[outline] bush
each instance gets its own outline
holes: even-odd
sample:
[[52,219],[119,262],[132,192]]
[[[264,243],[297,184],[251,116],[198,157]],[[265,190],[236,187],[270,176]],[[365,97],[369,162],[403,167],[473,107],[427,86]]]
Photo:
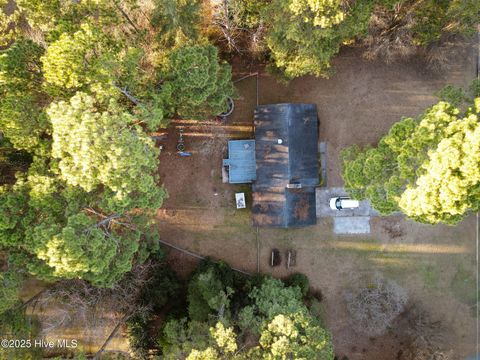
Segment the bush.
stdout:
[[309,301],[308,307],[311,314],[317,319],[319,323],[323,328],[327,328],[326,314],[326,310],[324,304],[318,300],[317,299],[313,299]]
[[[25,315],[25,311],[19,307],[5,311],[0,317],[0,333],[3,338],[12,339],[28,339],[33,340],[37,335],[39,331],[39,325],[35,318]],[[0,348],[0,359],[15,359],[30,360],[43,358],[42,353],[42,349],[37,347],[32,346],[31,348]]]
[[[154,339],[151,338],[149,332],[155,314],[161,312],[163,307],[169,302],[173,301],[177,302],[182,285],[173,271],[162,263],[158,266],[154,267],[153,271],[153,275],[144,286],[140,294],[138,301],[140,306],[148,310],[140,312],[128,319],[126,324],[128,337],[132,351],[140,358],[145,358],[149,349],[154,346]],[[161,259],[161,255],[157,255],[157,260]]]
[[197,321],[207,321],[210,314],[216,313],[223,317],[230,310],[230,297],[234,292],[233,288],[226,286],[216,272],[214,267],[212,267],[205,271],[206,272],[198,273],[190,282],[188,288],[188,310],[190,319]]
[[470,92],[470,93],[474,98],[476,97],[480,97],[480,79],[476,79],[474,80],[473,80],[469,88]]
[[307,294],[310,286],[308,278],[303,274],[299,273],[295,273],[286,278],[284,282],[288,286],[298,286],[300,289],[303,296],[304,298]]
[[5,272],[0,272],[0,315],[4,313],[8,310],[12,308],[19,300],[19,292],[21,288],[23,278],[18,272],[9,270]]
[[262,20],[262,15],[265,9],[269,2],[262,0],[232,0],[233,7],[238,10],[238,21],[240,26],[245,27],[250,29],[254,29],[261,25]]
[[447,85],[439,91],[435,93],[435,97],[436,95],[440,100],[448,102],[452,105],[456,107],[457,107],[463,103],[467,100],[467,98],[462,88],[450,85]]
[[127,334],[131,350],[140,358],[145,358],[151,343],[150,339],[148,335],[149,322],[147,318],[141,315],[137,315],[132,317],[126,322],[127,330]]
[[166,305],[169,300],[175,299],[180,289],[181,285],[175,273],[170,268],[163,266],[154,270],[154,274],[155,274],[145,287],[140,297],[141,301],[145,304],[151,305],[154,312],[160,311],[162,307]]
[[352,293],[348,293],[346,297],[347,303],[347,308],[353,320],[353,326],[357,331],[362,332],[370,336],[375,336],[383,334],[391,325],[393,320],[403,311],[408,299],[406,291],[396,283],[392,281],[383,279],[382,277],[377,275],[369,286],[357,289]]

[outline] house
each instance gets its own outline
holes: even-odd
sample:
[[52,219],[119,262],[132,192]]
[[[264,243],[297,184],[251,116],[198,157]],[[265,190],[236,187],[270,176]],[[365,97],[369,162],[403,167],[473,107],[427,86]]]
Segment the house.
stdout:
[[232,178],[230,183],[236,183],[240,180],[252,184],[253,201],[252,208],[253,225],[257,226],[296,227],[312,225],[316,223],[315,188],[319,183],[318,136],[318,120],[316,106],[312,104],[273,104],[257,106],[255,113],[255,140],[248,140],[250,145],[254,142],[255,146],[254,156],[249,152],[251,148],[242,143],[229,142],[229,159],[224,160],[224,165],[229,167],[229,173]]

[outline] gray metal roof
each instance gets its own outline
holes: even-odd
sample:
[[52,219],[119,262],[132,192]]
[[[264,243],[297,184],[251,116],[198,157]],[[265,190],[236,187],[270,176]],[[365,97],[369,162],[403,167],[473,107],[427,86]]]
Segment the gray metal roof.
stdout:
[[287,227],[312,225],[316,223],[315,198],[315,187],[319,181],[318,138],[318,122],[316,106],[312,104],[275,104],[258,106],[255,112],[256,180],[253,186],[253,205],[252,210],[254,224],[260,226],[274,226]]
[[228,142],[228,148],[229,158],[223,160],[224,166],[229,166],[229,183],[250,183],[256,179],[255,144],[255,140],[232,140]]

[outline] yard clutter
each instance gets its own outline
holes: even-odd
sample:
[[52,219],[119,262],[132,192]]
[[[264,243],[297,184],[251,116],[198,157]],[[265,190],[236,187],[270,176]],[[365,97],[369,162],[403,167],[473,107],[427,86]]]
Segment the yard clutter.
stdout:
[[407,292],[394,281],[383,278],[380,274],[376,274],[371,282],[364,288],[358,288],[346,294],[347,307],[352,317],[352,323],[356,330],[365,333],[370,336],[375,336],[382,335],[391,325],[396,317],[403,311],[408,299]]
[[242,209],[246,208],[245,194],[243,193],[236,193],[235,196],[236,204],[236,208],[238,209]]

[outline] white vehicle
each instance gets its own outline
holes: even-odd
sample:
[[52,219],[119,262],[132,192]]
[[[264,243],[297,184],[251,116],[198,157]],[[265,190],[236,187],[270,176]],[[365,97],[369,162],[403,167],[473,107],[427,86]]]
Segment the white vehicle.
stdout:
[[330,199],[330,207],[332,210],[353,209],[358,208],[359,206],[359,202],[358,200],[354,200],[350,198],[346,197],[335,197]]

